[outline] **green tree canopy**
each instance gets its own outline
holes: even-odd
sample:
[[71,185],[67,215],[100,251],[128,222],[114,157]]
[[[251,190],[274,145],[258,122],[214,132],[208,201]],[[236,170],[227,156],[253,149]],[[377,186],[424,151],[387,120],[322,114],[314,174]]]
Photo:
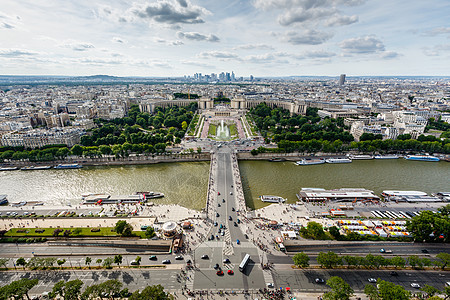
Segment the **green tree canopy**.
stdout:
[[337,276],[334,276],[329,279],[326,282],[329,287],[330,285],[331,291],[326,293],[323,295],[323,299],[328,300],[349,300],[351,296],[352,296],[354,292],[353,290],[348,283],[345,282],[342,278]]
[[304,268],[309,266],[309,260],[310,260],[308,255],[303,252],[302,252],[295,254],[293,257],[293,261],[296,266],[300,266],[300,267]]

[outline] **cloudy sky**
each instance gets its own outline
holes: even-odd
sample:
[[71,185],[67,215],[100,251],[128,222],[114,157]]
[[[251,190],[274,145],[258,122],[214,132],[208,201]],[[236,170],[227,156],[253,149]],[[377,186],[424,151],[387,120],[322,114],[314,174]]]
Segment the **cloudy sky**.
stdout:
[[0,8],[0,74],[23,75],[89,75],[102,74],[122,76],[181,76],[199,72],[204,74],[234,71],[237,76],[338,75],[344,73],[351,75],[450,75],[450,0],[208,0],[2,0]]

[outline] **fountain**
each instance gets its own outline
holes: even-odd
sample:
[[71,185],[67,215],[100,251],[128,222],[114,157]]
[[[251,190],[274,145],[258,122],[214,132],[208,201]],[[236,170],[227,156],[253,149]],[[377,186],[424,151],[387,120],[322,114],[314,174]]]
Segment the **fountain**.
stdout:
[[221,120],[219,127],[218,125],[216,131],[216,135],[217,139],[222,140],[226,140],[230,139],[230,131],[228,127],[229,126],[224,125],[224,120]]

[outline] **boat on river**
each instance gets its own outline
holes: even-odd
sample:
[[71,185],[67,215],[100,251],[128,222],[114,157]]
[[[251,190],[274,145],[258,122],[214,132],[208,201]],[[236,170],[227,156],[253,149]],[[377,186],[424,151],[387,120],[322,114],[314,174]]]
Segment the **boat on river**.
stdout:
[[394,154],[390,155],[377,155],[373,157],[376,159],[397,159],[400,157],[397,155],[393,155]]
[[372,155],[349,155],[349,158],[353,160],[370,160],[374,158]]
[[427,161],[436,162],[440,160],[439,158],[434,156],[428,155],[408,155],[404,157],[406,160],[423,161]]
[[33,170],[45,170],[50,169],[53,167],[51,166],[24,166],[26,167],[22,167],[20,170],[24,171]]
[[8,204],[7,195],[0,195],[0,205],[4,205]]
[[320,158],[318,159],[313,159],[307,158],[305,159],[301,159],[301,160],[296,162],[295,164],[298,165],[312,165],[323,164],[325,163],[325,159]]
[[156,192],[150,191],[152,192],[136,192],[136,195],[143,195],[145,199],[152,199],[164,197],[164,194],[162,193]]
[[286,159],[281,157],[273,157],[268,160],[271,162],[282,162],[286,161]]
[[9,171],[18,170],[18,167],[2,167],[1,166],[0,171]]
[[78,164],[60,164],[54,167],[56,169],[77,169],[82,168],[82,165]]
[[287,200],[279,196],[267,195],[263,195],[259,197],[262,202],[279,203],[283,203]]
[[352,161],[352,159],[348,158],[328,158],[330,159],[326,159],[326,163],[334,164],[339,163],[351,163]]

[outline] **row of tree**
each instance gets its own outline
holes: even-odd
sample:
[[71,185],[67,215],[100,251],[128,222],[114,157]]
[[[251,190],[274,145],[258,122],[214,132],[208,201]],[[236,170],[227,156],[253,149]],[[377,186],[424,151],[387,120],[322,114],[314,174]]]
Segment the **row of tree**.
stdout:
[[[343,266],[345,263],[348,268],[358,268],[362,267],[367,268],[376,268],[392,266],[398,268],[404,268],[408,263],[412,268],[421,269],[424,267],[432,267],[430,266],[438,267],[444,270],[448,266],[450,265],[450,254],[443,252],[436,255],[439,260],[431,260],[428,258],[421,258],[416,255],[409,256],[407,259],[399,256],[395,256],[391,258],[384,257],[380,255],[367,254],[366,256],[351,256],[349,255],[341,256],[331,251],[327,252],[319,252],[317,259],[317,263],[324,268],[331,268]],[[304,268],[309,267],[309,256],[303,252],[293,255],[293,261],[295,265]]]
[[[117,280],[107,280],[107,281],[89,286],[82,293],[82,289],[84,284],[79,278],[75,280],[69,281],[62,280],[56,283],[49,294],[49,299],[80,300],[96,299],[105,297],[108,298],[117,298],[133,300],[150,299],[167,300],[172,298],[169,293],[164,292],[164,288],[160,285],[148,286],[141,291],[138,290],[133,293],[129,292],[128,288],[121,289],[123,285],[123,283]],[[38,279],[32,279],[24,278],[10,283],[10,284],[0,287],[0,300],[6,300],[11,298],[16,299],[21,299],[25,296],[29,299],[29,291],[39,283]]]

